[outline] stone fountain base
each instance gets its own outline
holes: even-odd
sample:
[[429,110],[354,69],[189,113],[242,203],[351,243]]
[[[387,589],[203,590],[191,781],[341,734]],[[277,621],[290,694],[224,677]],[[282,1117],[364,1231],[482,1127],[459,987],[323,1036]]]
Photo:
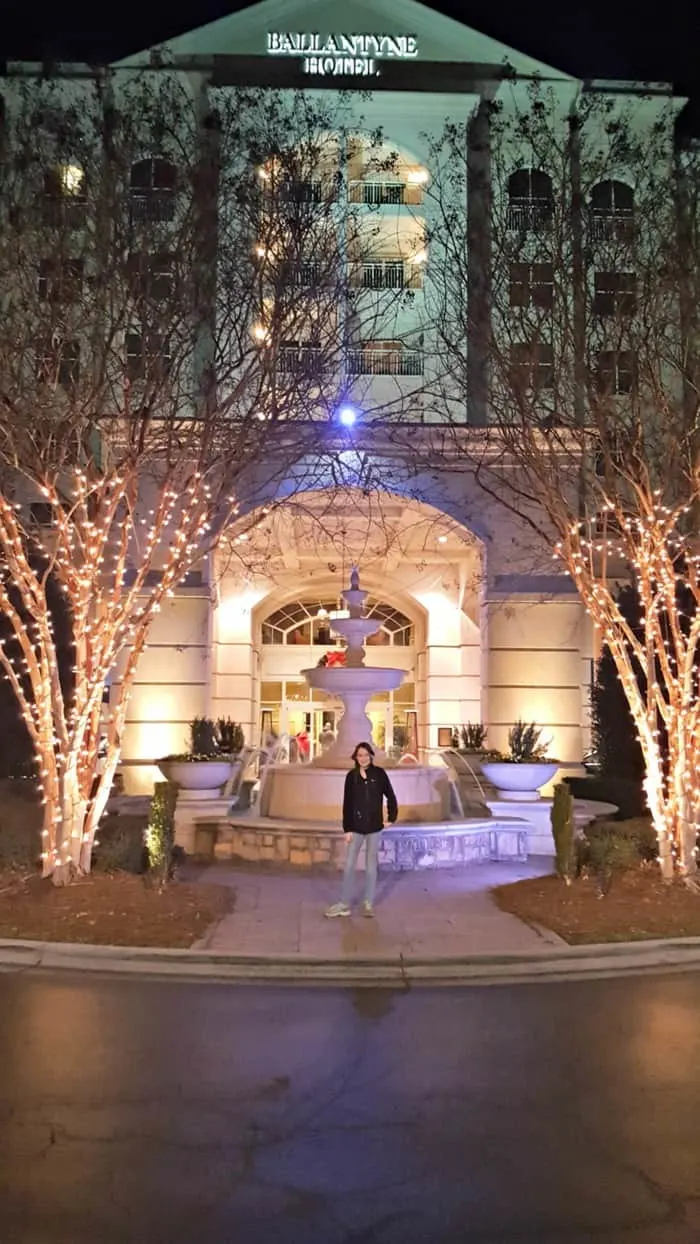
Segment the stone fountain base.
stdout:
[[[299,764],[270,766],[266,773],[259,811],[262,817],[281,817],[289,821],[320,822],[332,827],[340,827],[341,823],[345,777],[348,763],[341,769]],[[391,770],[390,777],[399,805],[399,823],[426,824],[447,821],[450,816],[450,786],[446,769],[426,766],[399,766]],[[483,807],[483,817],[489,817],[488,809]]]
[[[461,823],[447,822],[435,825],[405,824],[399,829],[385,829],[381,834],[378,859],[380,868],[390,871],[410,871],[418,869],[450,868],[502,860],[526,860],[528,853],[528,826],[515,818],[504,818],[498,821],[488,819]],[[347,849],[341,831],[324,824],[303,824],[272,818],[242,817],[230,816],[214,825],[200,824],[192,850],[195,855],[287,868],[323,868],[338,870],[343,867]],[[364,852],[358,867],[364,868]]]

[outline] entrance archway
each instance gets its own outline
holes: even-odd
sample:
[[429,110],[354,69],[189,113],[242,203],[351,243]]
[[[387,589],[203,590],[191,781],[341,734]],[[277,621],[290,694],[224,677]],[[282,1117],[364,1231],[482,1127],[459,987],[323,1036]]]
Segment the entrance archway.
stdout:
[[326,721],[333,724],[338,705],[309,690],[299,674],[336,646],[323,625],[348,581],[351,566],[360,565],[362,586],[369,591],[369,608],[383,618],[378,642],[371,645],[371,663],[405,667],[406,677],[400,691],[387,694],[387,702],[369,704],[378,743],[401,750],[416,738],[423,753],[445,746],[446,732],[466,721],[482,718],[481,592],[483,557],[480,542],[466,529],[433,506],[389,493],[349,488],[310,492],[293,497],[250,526],[242,560],[238,532],[221,548],[217,580],[218,602],[213,628],[212,715],[230,715],[243,723],[248,738],[257,743],[264,729],[294,733],[308,729],[313,749],[321,745],[320,732]]

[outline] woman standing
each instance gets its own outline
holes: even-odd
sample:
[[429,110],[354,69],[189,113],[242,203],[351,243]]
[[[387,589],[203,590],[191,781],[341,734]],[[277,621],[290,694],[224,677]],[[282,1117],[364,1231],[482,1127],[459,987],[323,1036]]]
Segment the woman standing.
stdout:
[[374,751],[369,743],[358,743],[353,753],[354,768],[346,775],[343,806],[343,828],[349,848],[346,859],[340,901],[332,905],[324,914],[329,918],[350,916],[356,866],[363,844],[366,850],[365,871],[365,893],[362,914],[372,918],[377,876],[377,859],[380,833],[384,826],[384,800],[386,800],[388,820],[392,824],[397,820],[398,808],[396,797],[387,773],[373,763]]

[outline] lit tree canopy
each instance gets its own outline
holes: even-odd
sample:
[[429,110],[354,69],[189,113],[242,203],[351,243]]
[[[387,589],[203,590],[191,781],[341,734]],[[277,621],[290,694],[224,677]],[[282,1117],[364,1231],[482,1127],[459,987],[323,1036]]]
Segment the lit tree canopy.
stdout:
[[[0,664],[15,693],[36,753],[45,799],[43,871],[62,881],[89,864],[94,834],[114,776],[134,674],[153,618],[187,572],[202,561],[236,514],[272,497],[293,466],[299,486],[312,487],[315,464],[333,452],[332,419],[343,394],[342,383],[351,277],[347,261],[348,210],[338,222],[343,186],[344,107],[304,96],[218,87],[163,69],[42,79],[19,73],[7,81],[0,233],[0,560],[0,605],[12,629],[13,640],[0,649]],[[57,589],[65,602],[74,659],[71,679],[61,678],[50,599]],[[370,332],[376,305],[352,288],[353,315]],[[119,661],[119,675],[105,722],[102,707],[104,686]],[[104,774],[96,781],[98,747],[103,731],[108,742]]]
[[[444,258],[431,268],[435,318],[446,369],[436,387],[446,422],[431,436],[430,450],[473,474],[485,491],[530,527],[533,542],[551,547],[567,570],[614,660],[627,696],[644,755],[647,799],[658,835],[663,873],[693,873],[700,811],[700,716],[697,669],[700,626],[697,532],[698,458],[698,164],[693,154],[680,152],[674,139],[675,107],[666,95],[653,95],[631,107],[622,97],[534,86],[523,100],[520,86],[504,84],[502,104],[484,105],[473,125],[469,166],[458,159],[464,137],[451,128],[435,143],[432,197],[434,253]],[[617,585],[632,581],[640,599],[641,627],[632,630],[617,604]],[[467,434],[456,398],[466,392],[470,421],[483,426]]]

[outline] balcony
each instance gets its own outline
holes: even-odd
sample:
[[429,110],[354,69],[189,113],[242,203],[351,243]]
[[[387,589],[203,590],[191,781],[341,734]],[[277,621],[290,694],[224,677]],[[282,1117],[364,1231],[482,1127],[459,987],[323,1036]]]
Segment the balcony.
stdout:
[[348,198],[350,203],[372,206],[398,206],[402,205],[415,206],[423,204],[424,192],[422,185],[418,184],[387,181],[374,180],[351,181],[348,190]]
[[327,368],[327,359],[321,347],[312,344],[298,343],[288,343],[280,347],[278,354],[278,370],[280,375],[321,375]]
[[142,193],[131,191],[130,202],[130,215],[132,223],[166,223],[172,221],[175,215],[175,195],[173,191],[169,190],[153,190]]
[[289,180],[279,183],[279,196],[282,201],[289,204],[319,204],[330,197],[328,192],[329,188],[320,180],[307,180],[293,181]]
[[521,199],[511,196],[508,205],[506,222],[508,230],[515,232],[525,232],[540,233],[547,232],[551,229],[553,210],[553,203],[551,198],[547,197]]
[[41,216],[42,224],[47,227],[71,230],[82,228],[86,222],[87,214],[87,200],[76,196],[44,194],[41,199]]
[[379,376],[422,376],[424,372],[424,362],[423,355],[416,351],[411,352],[395,347],[386,348],[361,348],[350,351],[348,358],[348,371],[350,375]]
[[592,241],[597,242],[613,242],[630,243],[634,240],[635,230],[634,214],[632,210],[625,211],[593,209],[590,213],[589,220],[589,234]]

